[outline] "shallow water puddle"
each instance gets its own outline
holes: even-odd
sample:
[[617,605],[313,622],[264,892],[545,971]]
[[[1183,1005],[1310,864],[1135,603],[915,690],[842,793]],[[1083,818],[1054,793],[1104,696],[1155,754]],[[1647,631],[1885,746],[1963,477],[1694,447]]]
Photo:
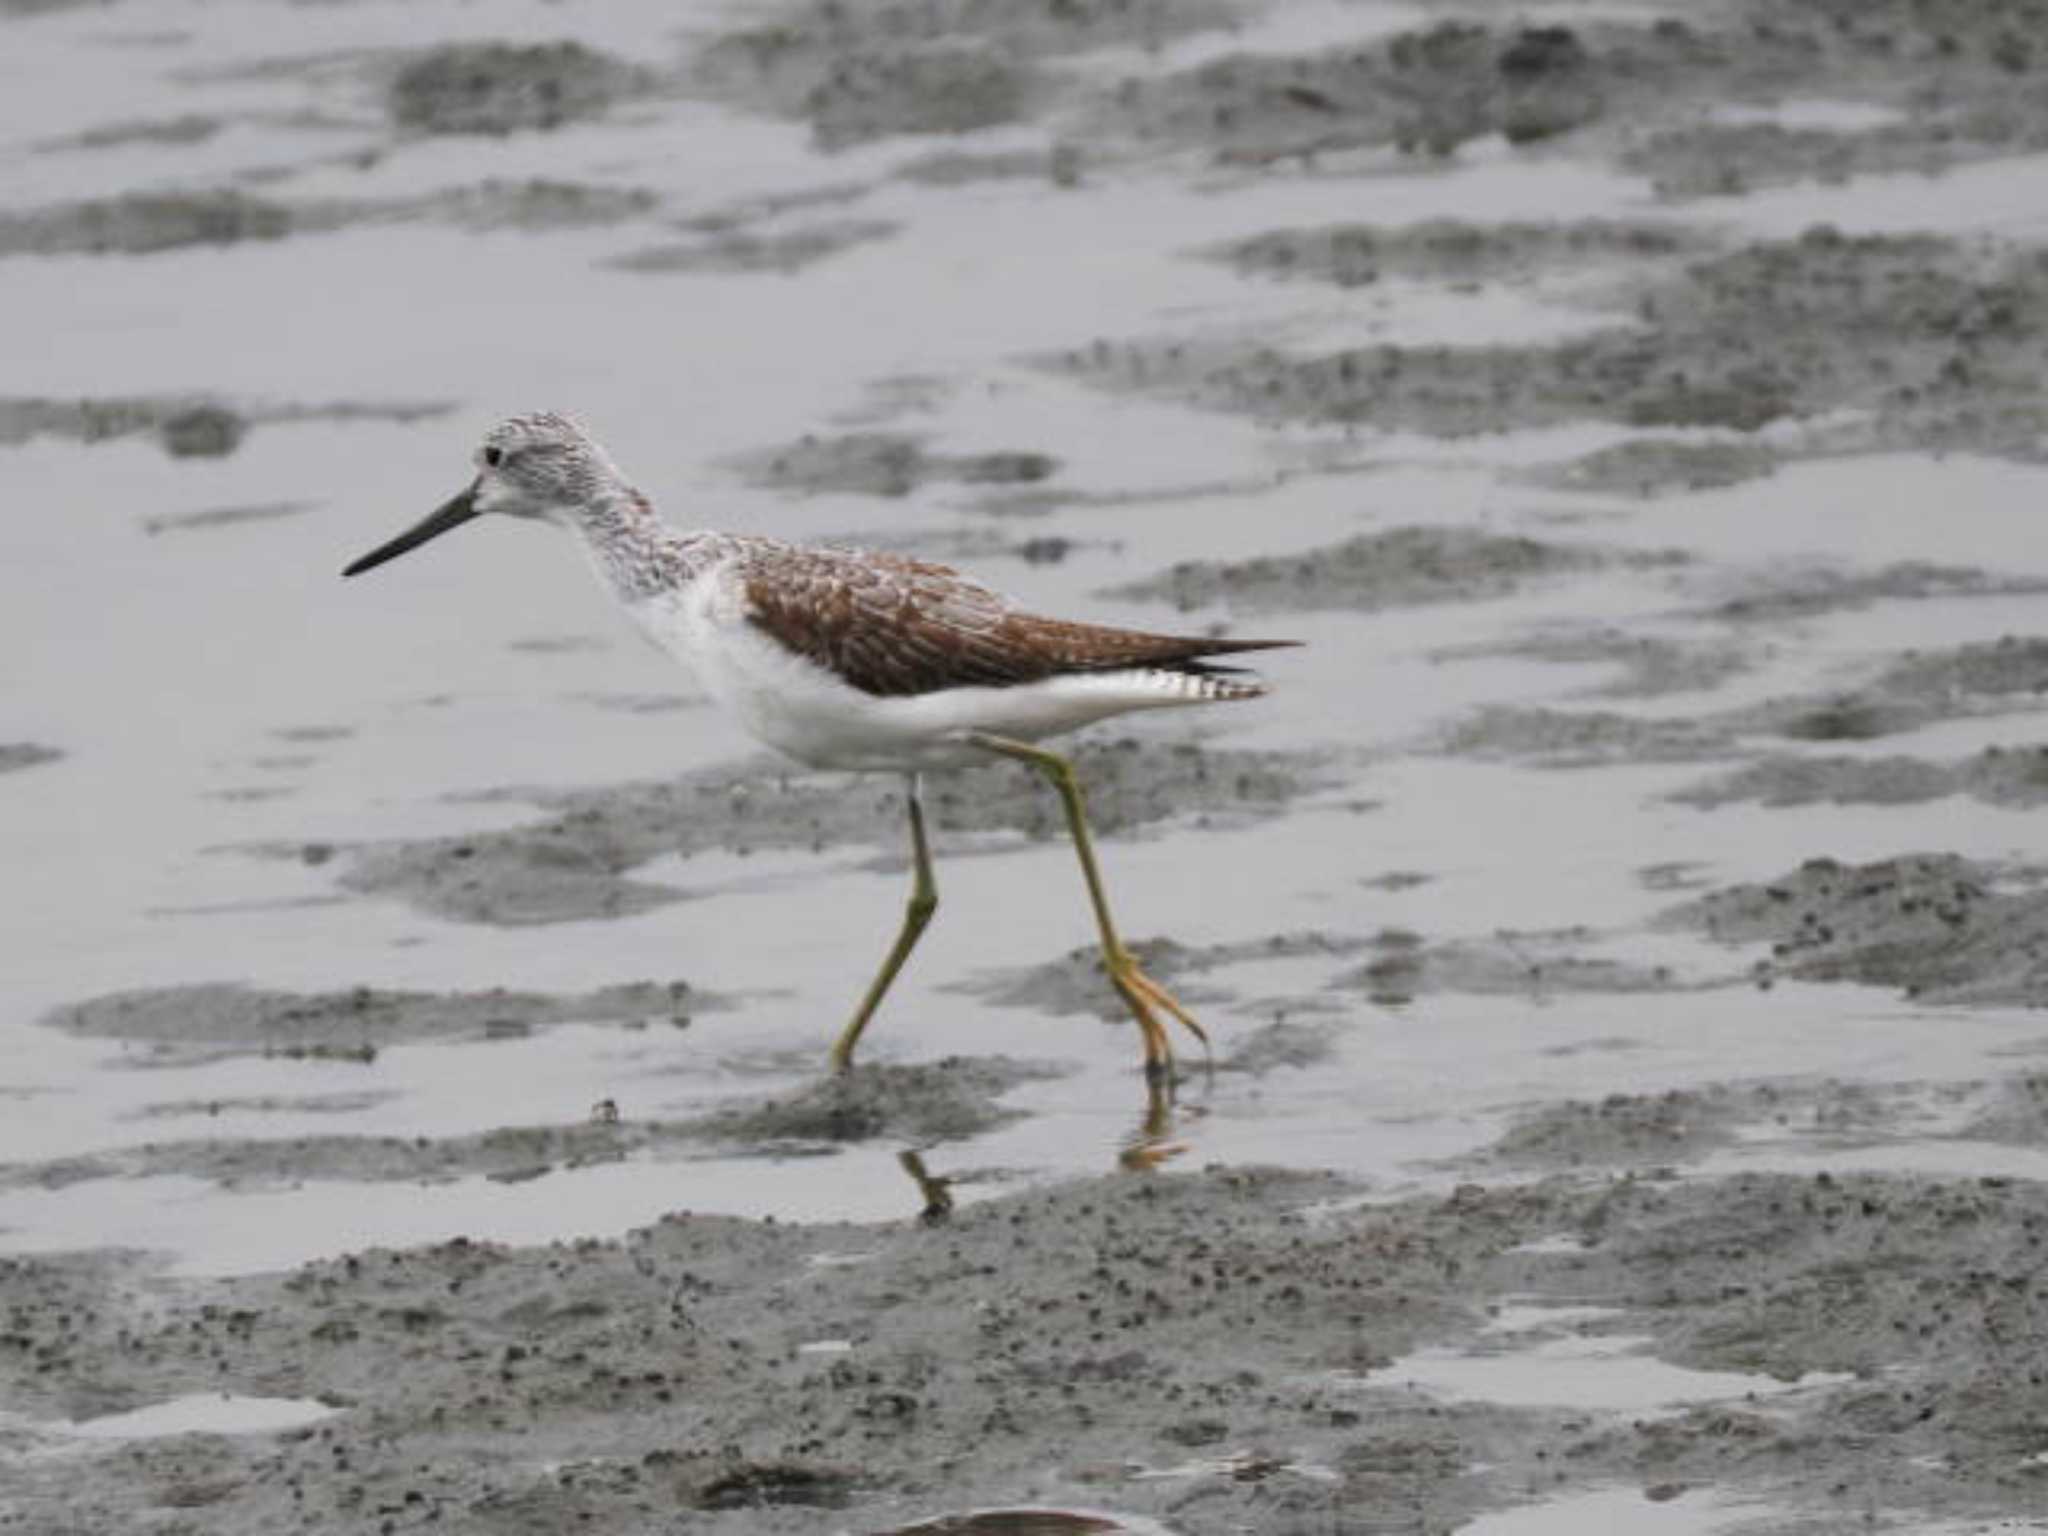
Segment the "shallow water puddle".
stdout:
[[1662,1498],[1638,1489],[1610,1488],[1565,1495],[1543,1502],[1485,1515],[1458,1528],[1464,1536],[1584,1536],[1588,1532],[1623,1531],[1649,1536],[1704,1536],[1770,1517],[1769,1507],[1731,1500],[1710,1489],[1690,1490]]
[[241,1435],[279,1432],[318,1422],[340,1411],[313,1399],[270,1398],[231,1393],[204,1393],[185,1396],[126,1412],[52,1426],[57,1433],[84,1439],[124,1441],[187,1434]]
[[1503,1309],[1485,1332],[1510,1341],[1528,1337],[1534,1343],[1481,1351],[1434,1346],[1416,1351],[1369,1375],[1338,1374],[1340,1384],[1381,1387],[1401,1385],[1439,1396],[1527,1407],[1548,1406],[1652,1416],[1675,1413],[1698,1403],[1740,1399],[1751,1401],[1854,1379],[1841,1373],[1810,1373],[1793,1382],[1747,1373],[1695,1370],[1667,1363],[1643,1351],[1654,1341],[1646,1334],[1558,1334],[1556,1328],[1597,1321],[1613,1312],[1601,1307],[1518,1304]]

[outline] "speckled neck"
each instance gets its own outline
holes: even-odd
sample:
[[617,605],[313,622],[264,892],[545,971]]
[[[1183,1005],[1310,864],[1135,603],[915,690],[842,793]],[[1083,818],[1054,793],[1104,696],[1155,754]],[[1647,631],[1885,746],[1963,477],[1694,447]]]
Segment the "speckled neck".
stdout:
[[577,508],[569,522],[581,538],[602,581],[621,602],[634,603],[688,585],[721,556],[721,537],[714,534],[681,534],[665,523],[645,495],[629,486],[606,490]]

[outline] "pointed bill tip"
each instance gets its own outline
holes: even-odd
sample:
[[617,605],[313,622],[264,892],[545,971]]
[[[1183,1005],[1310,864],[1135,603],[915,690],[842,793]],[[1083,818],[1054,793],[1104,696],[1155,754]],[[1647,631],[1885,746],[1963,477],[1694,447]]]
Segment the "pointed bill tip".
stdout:
[[416,525],[350,563],[341,573],[344,578],[356,576],[391,560],[470,520],[479,514],[475,499],[478,486],[472,483]]

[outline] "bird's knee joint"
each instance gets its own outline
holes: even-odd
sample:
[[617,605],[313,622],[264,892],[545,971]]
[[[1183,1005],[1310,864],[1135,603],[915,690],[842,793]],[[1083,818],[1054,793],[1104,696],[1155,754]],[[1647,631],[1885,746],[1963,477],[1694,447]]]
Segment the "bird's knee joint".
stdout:
[[936,893],[919,892],[910,897],[907,904],[907,913],[910,920],[920,925],[928,921],[938,908],[938,898]]

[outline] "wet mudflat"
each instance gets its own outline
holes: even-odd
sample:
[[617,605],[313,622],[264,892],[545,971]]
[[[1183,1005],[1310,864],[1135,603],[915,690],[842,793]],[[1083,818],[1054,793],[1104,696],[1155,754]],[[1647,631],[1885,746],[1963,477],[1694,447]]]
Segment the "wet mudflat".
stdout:
[[[2029,828],[2048,789],[2043,479],[2048,13],[2031,3],[1645,6],[796,3],[780,9],[177,5],[0,5],[0,332],[25,338],[0,379],[1,840],[10,852],[0,1024],[0,1531],[1072,1531],[2030,1530],[2047,1495],[2048,864]],[[666,660],[634,648],[549,535],[484,526],[347,587],[338,567],[453,490],[479,427],[538,406],[582,415],[672,519],[956,558],[1049,612],[1309,642],[1266,662],[1277,692],[1256,706],[1113,722],[1075,745],[1133,946],[1208,1024],[1172,1095],[1147,1094],[1131,1029],[1104,983],[1055,803],[1008,765],[934,778],[940,917],[846,1078],[822,1063],[909,890],[898,787],[764,760]]]

